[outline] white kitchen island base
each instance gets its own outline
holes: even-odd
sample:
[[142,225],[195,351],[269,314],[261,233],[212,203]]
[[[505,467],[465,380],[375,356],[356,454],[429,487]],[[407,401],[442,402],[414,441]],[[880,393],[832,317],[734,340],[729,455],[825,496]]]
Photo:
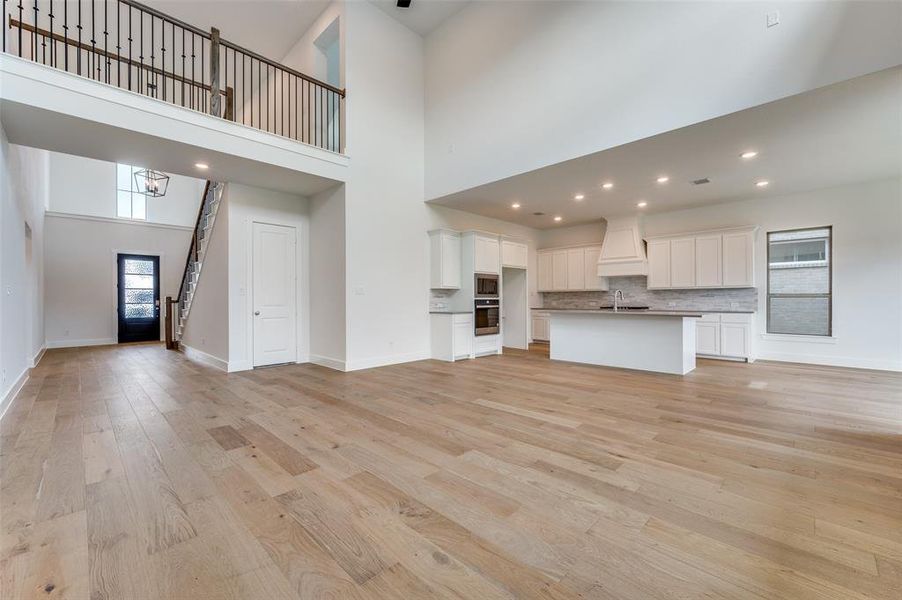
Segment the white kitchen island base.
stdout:
[[550,310],[550,358],[556,360],[683,375],[696,368],[696,318],[702,315],[686,313],[646,312],[626,312],[566,310]]

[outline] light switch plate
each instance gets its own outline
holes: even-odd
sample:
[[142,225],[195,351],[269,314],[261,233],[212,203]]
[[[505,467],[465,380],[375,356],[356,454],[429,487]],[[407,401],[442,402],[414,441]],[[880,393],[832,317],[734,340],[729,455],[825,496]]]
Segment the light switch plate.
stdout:
[[776,10],[766,13],[766,27],[770,28],[780,24],[780,12]]

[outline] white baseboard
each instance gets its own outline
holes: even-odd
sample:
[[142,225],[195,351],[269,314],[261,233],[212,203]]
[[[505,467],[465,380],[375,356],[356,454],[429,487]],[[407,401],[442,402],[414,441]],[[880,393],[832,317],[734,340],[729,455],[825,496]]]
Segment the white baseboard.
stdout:
[[234,372],[245,371],[253,369],[253,365],[251,361],[242,360],[240,361],[228,361],[227,371],[230,373]]
[[89,339],[63,340],[47,341],[45,348],[49,349],[60,348],[66,348],[90,346],[109,345],[116,345],[118,340],[111,338],[103,338],[101,339]]
[[36,353],[31,362],[31,368],[35,368],[43,357],[45,353],[47,348],[46,346],[42,346],[40,350]]
[[828,366],[868,369],[875,370],[894,371],[898,372],[902,371],[902,362],[890,360],[866,359],[851,357],[841,357],[805,354],[765,352],[757,354],[756,359],[761,360],[819,365]]
[[20,375],[6,394],[2,398],[2,402],[0,402],[0,420],[2,420],[13,400],[28,380],[30,375],[30,369],[26,368]]
[[422,352],[420,353],[411,353],[361,359],[347,362],[345,370],[352,371],[417,361],[430,359],[430,352]]
[[207,353],[183,344],[180,344],[180,351],[184,353],[187,358],[219,370],[228,373],[229,365],[228,361],[222,359]]
[[337,359],[314,354],[309,355],[309,362],[318,365],[340,371],[346,371],[346,362],[342,360]]

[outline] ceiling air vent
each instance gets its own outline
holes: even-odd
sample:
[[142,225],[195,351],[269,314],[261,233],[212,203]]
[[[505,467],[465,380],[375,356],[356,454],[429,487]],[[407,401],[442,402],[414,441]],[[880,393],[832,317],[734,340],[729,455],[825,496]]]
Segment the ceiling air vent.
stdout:
[[693,186],[694,185],[703,185],[709,183],[710,183],[710,179],[706,177],[706,178],[697,179],[692,181]]
[[534,211],[533,216],[543,216],[546,214],[543,212],[535,212]]

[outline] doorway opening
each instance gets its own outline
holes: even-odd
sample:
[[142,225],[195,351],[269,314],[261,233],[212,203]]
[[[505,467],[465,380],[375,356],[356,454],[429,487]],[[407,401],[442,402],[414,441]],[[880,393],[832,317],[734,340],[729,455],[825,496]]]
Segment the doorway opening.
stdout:
[[130,254],[117,254],[118,289],[118,343],[160,341],[160,280],[158,256]]
[[501,329],[503,338],[502,345],[509,348],[528,349],[528,343],[529,339],[528,326],[529,317],[527,271],[524,269],[504,267],[502,271],[502,315],[503,325]]

